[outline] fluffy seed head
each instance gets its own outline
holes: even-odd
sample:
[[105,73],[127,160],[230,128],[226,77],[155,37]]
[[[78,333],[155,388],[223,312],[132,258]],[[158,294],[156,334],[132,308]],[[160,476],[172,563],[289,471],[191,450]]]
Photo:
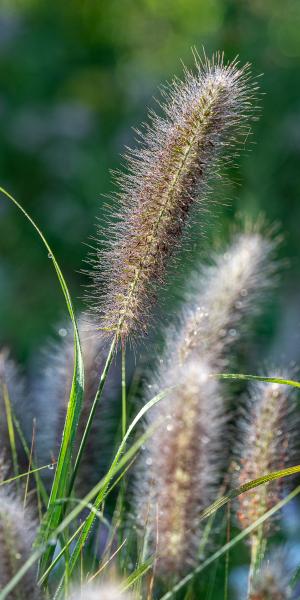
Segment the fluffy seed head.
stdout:
[[[149,517],[153,540],[155,540],[155,526],[158,521],[158,567],[162,573],[175,573],[187,568],[199,539],[196,534],[200,507],[205,507],[213,497],[210,491],[214,484],[216,490],[219,479],[214,465],[220,468],[220,432],[225,410],[216,381],[208,376],[226,363],[228,345],[237,340],[245,317],[257,310],[257,300],[271,285],[274,268],[270,257],[275,244],[260,234],[254,226],[237,235],[225,253],[215,256],[211,264],[193,277],[181,320],[175,334],[171,331],[168,337],[165,353],[159,364],[158,371],[152,378],[149,394],[153,395],[164,389],[179,385],[167,399],[162,401],[152,413],[152,419],[163,415],[166,423],[165,431],[158,430],[147,445],[146,457],[142,457],[139,478],[147,486],[142,498],[149,496],[153,507],[158,506],[158,518],[151,511]],[[178,477],[184,473],[180,488]],[[144,510],[138,501],[140,514]],[[180,467],[180,459],[185,467]]]
[[218,383],[209,377],[210,367],[201,361],[191,361],[182,369],[173,373],[173,384],[178,384],[151,414],[148,420],[148,426],[159,423],[148,443],[141,460],[141,477],[137,484],[138,512],[142,521],[149,527],[153,546],[157,557],[157,569],[160,575],[165,576],[176,577],[191,567],[197,559],[200,541],[199,516],[202,509],[211,501],[219,483],[220,453],[220,435],[223,423],[223,404],[220,396]]
[[268,561],[267,559],[263,564],[259,572],[255,577],[249,597],[249,600],[288,600],[292,597],[291,590],[289,583],[290,574],[285,563],[285,557],[279,552],[275,552]]
[[[138,133],[140,142],[136,150],[129,151],[126,174],[119,175],[118,180],[120,191],[117,197],[121,207],[115,223],[110,230],[108,248],[93,259],[94,307],[98,316],[100,303],[100,319],[99,328],[108,333],[117,333],[121,338],[147,329],[149,310],[155,295],[156,284],[163,283],[167,260],[179,244],[190,209],[196,201],[202,210],[207,208],[206,199],[210,175],[215,175],[221,148],[226,147],[226,160],[229,156],[229,147],[234,137],[245,137],[247,119],[251,113],[251,99],[256,86],[249,81],[249,66],[239,69],[237,61],[224,65],[223,56],[218,54],[211,61],[196,59],[195,73],[185,70],[184,81],[175,80],[164,95],[163,117],[150,113],[150,123]],[[99,299],[99,291],[104,277],[106,293],[103,303]]]
[[74,589],[71,593],[68,600],[131,600],[132,596],[128,593],[122,592],[120,590],[120,586],[113,583],[105,583],[103,584],[87,584],[80,587]]
[[189,290],[180,327],[175,335],[171,333],[168,344],[170,351],[171,361],[178,360],[182,365],[191,353],[206,357],[217,370],[225,367],[227,362],[229,346],[237,341],[250,317],[260,309],[261,301],[274,286],[276,266],[272,259],[276,242],[267,235],[262,235],[255,226],[247,227],[243,233],[236,234],[233,240],[224,253],[213,256],[210,264],[194,274],[187,288]]
[[[237,450],[237,486],[276,470],[280,470],[292,465],[295,459],[298,419],[292,395],[293,388],[275,383],[258,383],[252,386],[248,403],[239,424],[239,431],[240,439]],[[243,494],[238,497],[238,521],[241,528],[245,528],[254,522],[281,499],[283,490],[283,482],[279,479],[267,485],[260,486],[254,490]],[[264,531],[265,535],[270,531],[270,518],[264,523]]]
[[[28,511],[24,511],[21,502],[10,495],[2,488],[0,491],[0,589],[3,589],[26,561],[30,555],[35,532],[35,526]],[[35,569],[31,568],[25,575],[17,586],[10,593],[9,598],[12,600],[20,600],[20,598],[26,598],[36,600],[41,597],[36,584],[36,576]]]

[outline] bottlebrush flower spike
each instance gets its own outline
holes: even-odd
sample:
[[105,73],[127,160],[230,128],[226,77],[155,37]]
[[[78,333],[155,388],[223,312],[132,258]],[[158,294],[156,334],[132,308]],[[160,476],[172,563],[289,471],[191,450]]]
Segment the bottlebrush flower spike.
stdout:
[[132,600],[131,594],[125,593],[120,591],[120,586],[113,583],[105,583],[103,584],[87,584],[80,587],[76,588],[72,591],[70,596],[67,600]]
[[[207,210],[207,193],[211,176],[217,174],[221,148],[226,147],[226,161],[230,153],[229,148],[234,138],[245,139],[247,124],[252,113],[251,103],[256,87],[250,80],[248,65],[240,69],[236,60],[225,65],[222,54],[217,54],[211,61],[196,59],[195,74],[185,69],[183,81],[175,80],[164,94],[163,118],[151,112],[150,121],[138,134],[139,144],[136,150],[130,151],[127,157],[128,172],[117,177],[120,189],[116,199],[122,204],[116,220],[109,233],[107,250],[99,251],[92,261],[92,273],[94,293],[93,306],[100,320],[99,328],[109,335],[115,333],[123,339],[132,334],[147,330],[149,311],[154,298],[157,285],[163,282],[168,258],[172,255],[179,244],[189,212],[196,201],[201,211]],[[106,288],[105,299],[101,302],[99,292],[104,280]]]
[[[216,488],[220,480],[216,470],[211,469],[210,460],[220,467],[219,435],[225,412],[225,407],[221,400],[217,384],[211,379],[203,384],[201,372],[206,369],[206,378],[226,363],[226,350],[231,343],[237,340],[246,316],[258,310],[258,300],[272,286],[275,267],[271,259],[275,244],[268,236],[264,237],[255,226],[245,228],[245,232],[237,234],[225,253],[215,256],[211,264],[193,276],[181,319],[176,332],[172,330],[168,336],[165,352],[151,381],[151,397],[163,390],[180,384],[180,391],[175,391],[168,399],[164,399],[153,413],[158,418],[159,414],[169,414],[172,419],[170,432],[160,430],[147,444],[147,457],[142,456],[138,471],[138,491],[143,479],[152,504],[156,502],[156,498],[172,489],[171,482],[174,473],[170,473],[167,481],[166,472],[160,463],[166,459],[167,448],[171,448],[169,461],[174,454],[178,437],[177,425],[185,418],[184,409],[198,411],[196,418],[185,424],[185,435],[192,443],[197,434],[194,429],[197,423],[198,430],[207,429],[207,435],[210,441],[206,449],[214,448],[206,467]],[[192,488],[192,497],[198,499],[194,506],[206,506],[213,497],[207,493],[197,465],[196,471],[200,486]],[[180,496],[173,494],[169,500],[174,512],[181,510]],[[173,563],[172,569],[163,564],[162,569],[177,571],[182,559],[177,547],[178,564]],[[155,539],[155,522],[153,514],[150,518],[150,528],[153,540]],[[203,460],[207,455],[200,446],[198,460]],[[169,545],[163,540],[170,562],[172,555]],[[189,552],[182,541],[183,554],[189,559]],[[138,512],[142,515],[144,507],[138,499]],[[187,544],[193,555],[194,549],[187,535]],[[193,526],[196,530],[196,510],[193,519]],[[180,532],[180,528],[174,524],[174,531]],[[152,481],[159,481],[158,490]],[[166,520],[166,528],[171,530],[169,522]],[[151,484],[153,486],[154,500],[151,495]],[[195,377],[192,381],[191,370],[194,370]],[[183,532],[187,530],[187,525],[183,523]],[[223,447],[223,457],[227,449]],[[194,465],[198,458],[193,457]],[[207,472],[203,470],[204,480]],[[177,424],[173,426],[173,418]],[[164,484],[161,478],[165,478]]]
[[[20,501],[10,495],[2,489],[0,492],[0,589],[2,590],[19,570],[30,556],[35,533],[35,525],[28,510],[24,510]],[[20,598],[26,598],[36,600],[40,597],[40,593],[36,583],[36,573],[34,568],[31,568],[23,577],[22,579],[10,593],[8,597],[12,600],[20,600]]]
[[[33,386],[32,401],[32,411],[36,418],[36,452],[39,465],[47,465],[52,459],[57,457],[61,440],[72,381],[74,354],[73,332],[64,327],[59,327],[61,338],[58,342],[50,344],[45,348],[42,363],[36,370],[36,381]],[[121,386],[120,379],[121,367],[117,359],[111,368],[100,406],[95,416],[79,470],[78,479],[78,492],[81,496],[88,492],[99,480],[110,459],[113,452],[113,418],[119,409],[117,401],[121,394]],[[81,342],[85,374],[85,389],[83,407],[79,424],[77,442],[81,440],[89,414],[97,389],[103,365],[106,358],[106,345],[97,335],[95,323],[84,314],[79,317],[78,325]],[[52,471],[41,472],[43,476],[52,480]]]
[[292,591],[289,585],[290,574],[286,564],[285,557],[278,550],[267,560],[264,561],[260,570],[254,580],[252,588],[249,595],[249,600],[288,600],[292,598]]
[[136,500],[141,521],[149,527],[153,549],[157,558],[156,569],[161,576],[173,578],[178,576],[194,565],[198,558],[200,539],[199,517],[201,510],[211,502],[217,492],[220,481],[219,471],[224,444],[221,433],[224,422],[223,404],[217,381],[208,377],[211,372],[210,366],[200,361],[189,361],[182,370],[174,369],[173,384],[177,385],[149,416],[148,425],[159,424],[148,442],[141,460],[141,477],[137,481]]
[[[238,486],[272,472],[290,466],[294,463],[297,447],[297,432],[299,420],[293,399],[293,388],[275,383],[255,383],[251,388],[249,400],[239,424],[240,440],[236,453],[237,457],[237,473],[235,482]],[[238,518],[239,526],[243,529],[254,522],[281,499],[283,491],[283,480],[277,480],[267,485],[263,485],[238,497]],[[267,535],[270,529],[270,518],[263,524],[263,535]]]
[[258,226],[251,226],[247,225],[244,232],[236,234],[233,240],[224,253],[213,256],[210,264],[202,268],[193,275],[187,287],[189,291],[185,301],[182,319],[176,333],[171,332],[168,337],[166,355],[170,357],[170,363],[176,361],[183,364],[192,352],[200,356],[205,356],[216,369],[223,369],[228,361],[228,348],[232,343],[237,341],[249,318],[259,312],[261,300],[265,300],[267,294],[274,287],[277,265],[273,260],[273,254],[279,239],[261,233]]

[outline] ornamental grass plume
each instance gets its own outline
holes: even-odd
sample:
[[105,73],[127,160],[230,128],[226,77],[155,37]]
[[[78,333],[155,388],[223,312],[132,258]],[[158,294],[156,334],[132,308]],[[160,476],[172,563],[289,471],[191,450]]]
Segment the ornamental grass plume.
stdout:
[[[165,389],[174,388],[167,398],[162,400],[147,420],[147,426],[151,426],[154,419],[165,418],[165,430],[160,428],[147,443],[145,455],[141,457],[138,470],[137,501],[139,518],[143,524],[147,520],[153,544],[158,534],[158,570],[162,573],[179,574],[190,566],[197,557],[196,547],[199,542],[199,529],[197,525],[200,510],[212,501],[221,481],[221,445],[223,460],[227,451],[226,444],[220,436],[225,420],[226,408],[217,383],[208,377],[226,364],[228,347],[237,340],[249,314],[257,312],[260,299],[273,284],[275,268],[272,258],[275,242],[261,234],[256,227],[249,227],[242,233],[237,234],[225,253],[215,255],[211,264],[193,276],[193,284],[188,286],[189,292],[176,332],[172,329],[168,335],[165,352],[156,372],[152,376],[149,393],[151,397]],[[153,512],[148,515],[144,502],[145,497],[152,506],[158,505],[158,518]],[[176,478],[181,469],[183,473],[181,493],[177,488],[179,484]],[[178,432],[182,429],[186,446],[182,446]],[[186,466],[176,469],[175,461]],[[140,485],[144,486],[144,493],[140,495]],[[181,541],[173,545],[173,537]]]
[[[44,349],[42,363],[36,377],[32,399],[33,407],[32,411],[35,415],[37,423],[36,440],[36,452],[39,465],[46,465],[57,457],[62,436],[72,381],[74,361],[74,348],[73,331],[63,327],[59,327],[60,341],[50,344]],[[120,379],[121,367],[117,358],[111,368],[102,398],[101,405],[97,408],[79,469],[76,492],[81,496],[87,493],[99,479],[103,475],[113,453],[114,443],[113,418],[119,410],[117,401],[121,394],[121,384]],[[82,313],[78,322],[85,373],[85,388],[83,406],[77,433],[76,449],[81,440],[96,393],[102,368],[106,358],[106,345],[99,337],[95,331],[96,327],[91,319]],[[46,478],[52,480],[51,471],[46,471]]]
[[105,583],[101,584],[86,584],[80,587],[73,589],[67,600],[133,600],[132,594],[125,592],[127,593],[121,591],[120,586],[114,583]]
[[252,589],[247,600],[288,600],[292,598],[292,591],[289,584],[290,574],[286,564],[285,557],[283,554],[278,551],[271,554],[269,559],[264,561],[253,581]]
[[[236,468],[235,485],[239,486],[267,474],[293,465],[297,457],[299,446],[297,435],[299,424],[299,418],[297,413],[293,396],[293,388],[287,385],[257,382],[251,386],[248,402],[238,423],[239,441],[236,451]],[[279,479],[266,485],[262,485],[248,492],[241,494],[237,499],[237,521],[241,529],[245,529],[278,503],[283,496],[284,488],[283,480]],[[269,518],[250,535],[251,557],[251,563],[249,577],[250,588],[266,540],[272,530],[273,519]]]
[[[115,195],[121,206],[114,223],[109,230],[107,248],[103,251],[99,249],[92,260],[93,307],[99,320],[99,329],[109,336],[114,334],[125,340],[128,336],[147,331],[150,308],[155,298],[157,285],[163,283],[168,259],[179,245],[186,222],[193,205],[197,203],[201,212],[207,210],[207,194],[211,177],[218,173],[218,164],[222,148],[226,151],[224,159],[228,160],[233,139],[244,140],[249,130],[249,118],[254,116],[251,103],[256,87],[249,74],[249,65],[239,69],[237,61],[225,64],[222,54],[216,54],[211,61],[196,56],[194,73],[185,68],[183,81],[175,79],[164,93],[163,117],[150,113],[150,121],[138,134],[138,147],[127,154],[127,172],[117,176],[120,191]],[[99,291],[104,280],[106,294],[101,302]]]
[[221,434],[224,423],[223,401],[221,397],[218,382],[209,377],[211,371],[210,366],[202,361],[190,360],[182,370],[174,369],[173,380],[179,385],[169,392],[166,398],[152,411],[148,421],[149,426],[153,424],[157,426],[143,453],[141,465],[142,472],[137,487],[137,499],[139,515],[150,531],[151,544],[156,556],[156,572],[163,577],[176,578],[194,565],[198,558],[201,532],[199,525],[199,513],[211,502],[218,490],[220,479],[221,456],[224,451],[224,441]]
[[224,252],[212,256],[209,264],[197,270],[189,281],[181,318],[175,332],[173,327],[167,337],[166,355],[170,357],[170,362],[183,364],[191,353],[206,357],[215,369],[220,370],[227,366],[229,347],[237,341],[253,316],[259,312],[262,303],[275,285],[275,276],[278,266],[273,259],[278,238],[261,232],[260,223],[256,225],[246,224],[244,231],[235,233],[233,239]]
[[[30,556],[35,534],[35,524],[28,509],[24,509],[20,500],[14,497],[2,488],[0,491],[0,589],[2,590],[19,570]],[[25,573],[22,579],[14,588],[9,595],[10,600],[38,600],[41,596],[40,591],[37,585],[35,568],[33,567]]]

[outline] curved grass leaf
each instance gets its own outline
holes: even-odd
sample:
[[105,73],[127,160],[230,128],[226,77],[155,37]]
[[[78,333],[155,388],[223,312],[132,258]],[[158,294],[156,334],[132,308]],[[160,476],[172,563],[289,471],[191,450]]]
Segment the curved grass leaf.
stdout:
[[124,591],[131,587],[132,585],[136,583],[151,569],[153,561],[153,557],[151,557],[142,564],[132,573],[129,576],[124,582],[122,586],[122,591]]
[[220,373],[213,376],[222,379],[239,380],[254,381],[258,381],[270,383],[275,383],[283,385],[288,385],[296,388],[300,388],[300,382],[292,380],[279,378],[275,377],[269,377],[259,376],[248,374],[234,374]]
[[[56,501],[59,499],[65,497],[70,488],[70,483],[72,472],[72,452],[82,405],[84,385],[84,370],[77,324],[70,294],[61,270],[52,250],[43,234],[36,223],[14,197],[0,186],[0,192],[4,195],[20,210],[36,231],[43,243],[48,255],[51,259],[63,293],[69,314],[73,325],[74,333],[74,367],[71,391],[68,405],[62,440],[53,483],[48,505],[48,509],[45,515],[39,538],[40,543],[47,541],[60,522],[63,514],[63,506]],[[54,552],[54,546],[47,546],[45,553],[41,561],[41,568],[42,572],[49,564]]]

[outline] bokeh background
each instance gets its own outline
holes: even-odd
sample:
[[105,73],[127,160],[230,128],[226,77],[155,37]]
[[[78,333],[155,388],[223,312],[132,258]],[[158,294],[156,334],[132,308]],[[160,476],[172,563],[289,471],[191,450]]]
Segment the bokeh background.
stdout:
[[[13,194],[40,225],[62,266],[76,305],[81,308],[85,277],[81,272],[91,238],[95,233],[96,218],[102,221],[105,196],[113,190],[109,170],[119,167],[124,145],[134,144],[133,128],[146,118],[147,106],[154,107],[158,86],[182,71],[181,60],[190,67],[193,62],[191,47],[205,48],[208,55],[220,48],[230,60],[238,54],[242,63],[251,61],[255,75],[260,75],[261,99],[261,117],[254,127],[249,151],[242,153],[238,161],[238,169],[229,173],[220,208],[213,223],[209,223],[204,245],[209,246],[212,237],[222,239],[230,227],[237,212],[256,218],[262,211],[270,223],[279,221],[286,238],[279,253],[290,261],[283,270],[281,286],[257,333],[257,351],[287,361],[300,359],[300,321],[299,312],[300,290],[300,35],[300,1],[294,0],[84,0],[41,2],[37,0],[0,0],[0,184]],[[10,346],[19,360],[26,363],[66,312],[51,264],[32,229],[6,198],[0,197],[0,343]],[[290,510],[284,525],[296,536],[299,530]],[[166,293],[172,297],[174,289],[171,285]]]

